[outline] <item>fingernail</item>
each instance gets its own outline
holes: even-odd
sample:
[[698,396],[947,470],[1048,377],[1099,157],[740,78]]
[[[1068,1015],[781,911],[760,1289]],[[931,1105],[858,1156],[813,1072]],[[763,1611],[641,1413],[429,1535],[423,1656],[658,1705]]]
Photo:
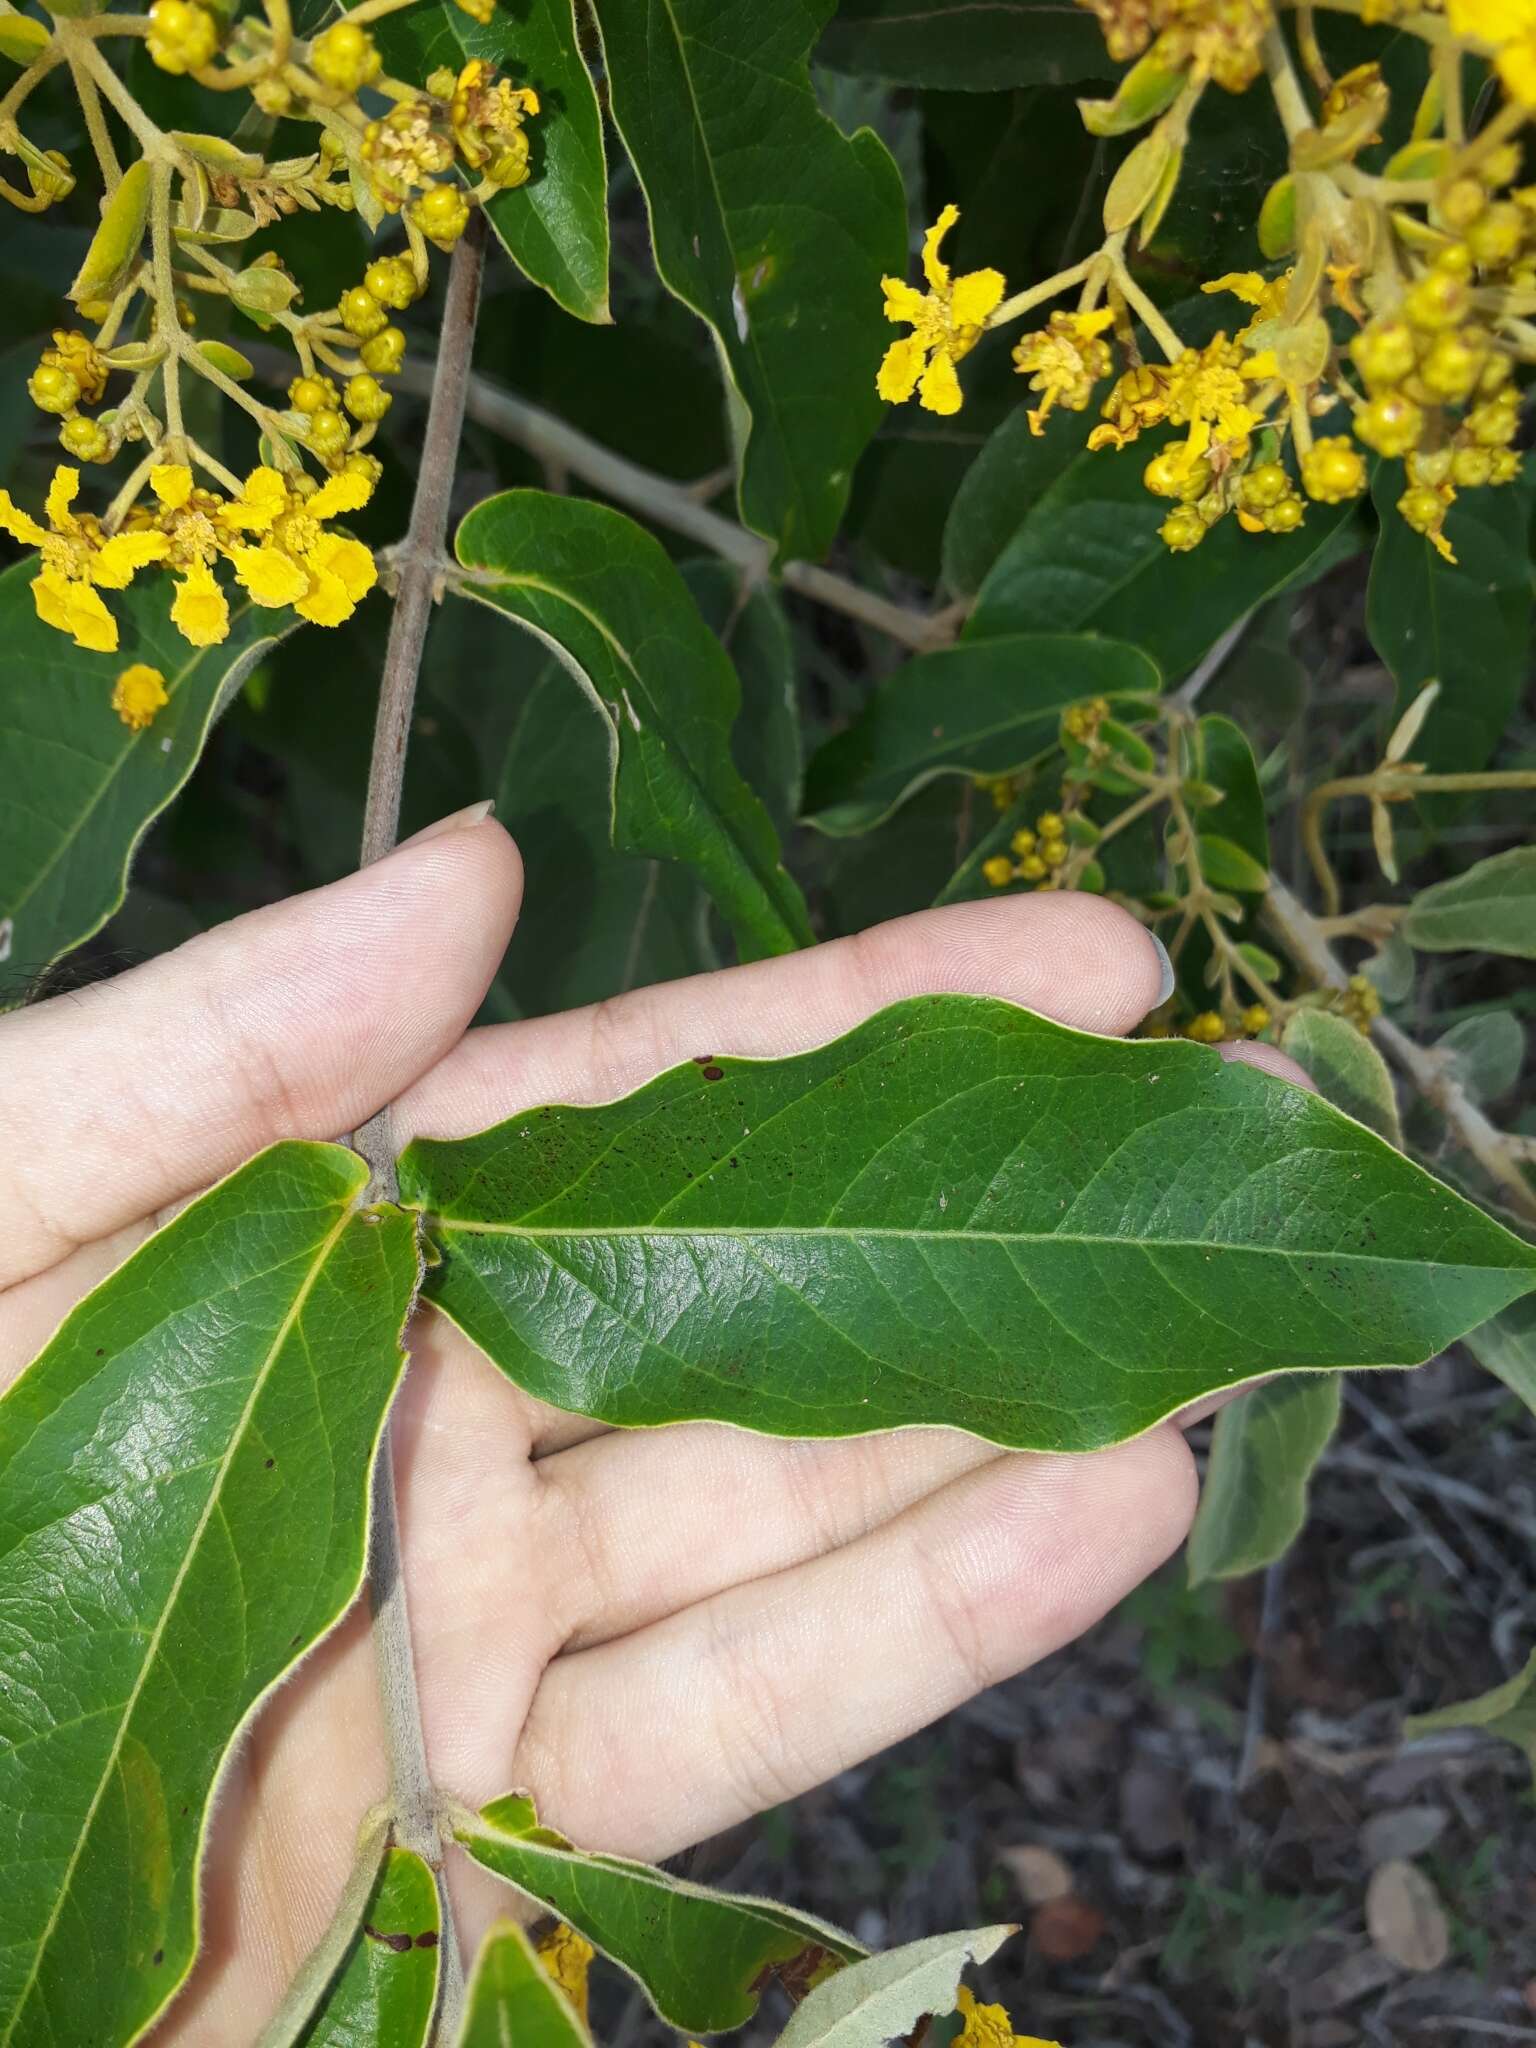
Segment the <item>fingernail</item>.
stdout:
[[418,845],[456,831],[472,829],[491,815],[495,807],[493,799],[485,799],[440,819],[400,842],[394,850],[398,851]]
[[1155,933],[1148,932],[1148,936],[1156,952],[1161,968],[1161,986],[1151,1009],[1159,1008],[1173,993],[1176,982],[1175,969],[1166,947]]

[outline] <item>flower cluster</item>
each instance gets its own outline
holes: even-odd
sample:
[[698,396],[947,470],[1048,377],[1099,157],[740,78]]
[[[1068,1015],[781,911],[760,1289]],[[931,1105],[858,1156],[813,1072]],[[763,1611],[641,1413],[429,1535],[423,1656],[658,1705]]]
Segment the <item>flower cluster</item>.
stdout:
[[[432,246],[449,250],[464,232],[473,206],[525,183],[532,172],[527,122],[540,111],[538,95],[477,56],[416,83],[391,77],[367,21],[388,7],[366,0],[306,39],[295,34],[286,0],[246,12],[197,0],[152,0],[145,14],[94,14],[85,28],[62,6],[51,28],[26,18],[32,61],[0,102],[0,151],[25,164],[29,191],[0,177],[0,198],[34,213],[58,202],[75,184],[69,161],[28,141],[19,122],[38,80],[56,71],[75,79],[104,188],[101,219],[69,295],[78,316],[57,327],[27,381],[33,403],[54,419],[64,456],[39,517],[0,492],[0,529],[39,552],[33,591],[39,617],[87,649],[115,651],[121,630],[106,598],[152,567],[173,577],[171,617],[188,641],[203,647],[226,637],[230,613],[222,566],[253,601],[326,626],[345,620],[378,576],[368,547],[330,524],[367,504],[382,468],[371,448],[407,351],[402,315],[429,287]],[[317,133],[311,154],[279,159],[221,136],[161,129],[103,48],[113,38],[141,38],[151,64],[217,91],[246,91],[263,119],[309,123]],[[279,250],[241,251],[257,230],[324,206],[355,213],[369,235],[397,234],[397,247],[375,253],[335,303],[310,312]],[[212,297],[291,353],[284,404],[255,394],[256,365],[227,340],[198,337],[197,308]],[[256,464],[242,477],[190,431],[185,388],[196,378],[245,416]],[[141,663],[120,677],[113,708],[136,730],[160,709]],[[127,453],[133,466],[100,513],[81,509],[79,465],[110,466]],[[99,111],[104,101],[142,151],[124,166]],[[488,19],[490,0],[460,0],[475,20]]]
[[[372,494],[374,478],[368,467],[347,468],[321,485],[301,471],[291,477],[265,465],[252,471],[232,498],[198,487],[187,464],[154,464],[147,475],[152,502],[136,503],[119,531],[108,533],[99,517],[74,511],[80,472],[59,466],[47,496],[44,527],[0,489],[0,530],[37,551],[38,572],[31,586],[38,617],[90,651],[115,652],[119,643],[118,622],[100,593],[125,589],[141,570],[158,566],[175,578],[170,617],[184,638],[198,648],[218,643],[228,636],[230,616],[227,594],[213,571],[220,562],[230,563],[236,581],[258,606],[289,607],[311,623],[334,626],[346,620],[377,580],[373,555],[360,541],[330,528],[325,522],[362,508]],[[142,707],[143,698],[130,692],[130,703]]]
[[982,865],[983,878],[993,887],[1003,887],[1017,880],[1036,885],[1047,882],[1054,873],[1065,866],[1069,857],[1066,820],[1060,813],[1048,811],[1037,816],[1033,829],[1023,827],[1014,832],[1010,840],[1011,858],[1002,854],[988,859]]
[[[1366,21],[1394,21],[1442,51],[1407,142],[1376,172],[1356,160],[1381,140],[1392,99],[1380,65],[1368,62],[1330,79],[1310,26],[1303,31],[1320,102],[1312,108],[1268,0],[1081,0],[1098,15],[1114,59],[1138,59],[1111,100],[1079,102],[1087,126],[1110,137],[1152,125],[1124,159],[1105,197],[1105,242],[1093,256],[1005,301],[1002,276],[988,269],[953,279],[936,252],[958,214],[947,206],[923,245],[928,292],[885,279],[886,313],[914,330],[889,350],[877,380],[881,395],[952,414],[963,401],[955,366],[984,333],[1075,287],[1077,305],[1058,308],[1012,346],[1013,363],[1038,401],[1027,413],[1031,431],[1042,434],[1054,409],[1101,412],[1087,445],[1118,450],[1157,430],[1142,476],[1148,492],[1170,503],[1159,530],[1170,550],[1189,551],[1229,515],[1248,533],[1285,535],[1304,524],[1309,504],[1337,505],[1364,493],[1376,458],[1405,463],[1397,512],[1452,561],[1445,516],[1460,492],[1510,483],[1520,472],[1518,367],[1536,355],[1536,186],[1522,186],[1519,132],[1536,105],[1536,0],[1450,0],[1406,10],[1391,0],[1363,0]],[[1153,235],[1180,175],[1190,121],[1208,84],[1242,92],[1267,74],[1293,166],[1266,197],[1256,222],[1260,249],[1275,267],[1212,278],[1202,289],[1241,299],[1248,316],[1199,345],[1185,344],[1137,281],[1126,260],[1129,234]],[[1510,98],[1479,134],[1468,136],[1454,67],[1459,53],[1490,59]]]

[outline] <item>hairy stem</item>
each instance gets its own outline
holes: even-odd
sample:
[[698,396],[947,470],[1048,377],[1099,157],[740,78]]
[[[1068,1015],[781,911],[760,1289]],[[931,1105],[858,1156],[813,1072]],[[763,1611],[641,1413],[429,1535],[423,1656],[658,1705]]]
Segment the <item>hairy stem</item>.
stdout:
[[[477,211],[455,249],[450,269],[433,391],[407,539],[399,555],[396,597],[380,688],[360,854],[362,867],[383,858],[396,843],[403,778],[417,679],[446,538],[478,309],[484,248],[484,218]],[[442,1861],[439,1803],[427,1759],[402,1563],[390,1431],[387,1427],[373,1470],[369,1546],[369,1584],[390,1770],[394,1839],[424,1857],[436,1874],[442,1915],[442,1969],[436,2038],[454,2040],[463,2001],[463,1968]],[[372,1197],[391,1201],[398,1193],[392,1120],[387,1104],[356,1133],[355,1143],[372,1170]]]
[[368,1816],[360,1835],[356,1857],[331,1922],[295,1974],[277,2011],[257,2039],[256,2048],[294,2048],[302,2041],[323,1997],[340,1971],[358,1932],[387,1847],[389,1834],[389,1814],[386,1807]]

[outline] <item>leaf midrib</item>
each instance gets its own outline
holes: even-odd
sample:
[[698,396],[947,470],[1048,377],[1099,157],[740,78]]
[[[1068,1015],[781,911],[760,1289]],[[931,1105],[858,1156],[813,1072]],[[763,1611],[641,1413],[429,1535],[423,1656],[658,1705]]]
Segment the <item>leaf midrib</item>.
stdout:
[[318,1279],[356,1208],[356,1190],[344,1200],[338,1219],[318,1245],[310,1267],[267,1350],[218,1467],[206,1501],[147,1643],[139,1673],[124,1705],[116,1733],[57,1891],[53,1909],[37,1940],[32,1967],[16,1999],[0,2048],[8,2048],[38,1983],[44,1957],[55,1934],[81,1856],[90,1837],[103,1796],[121,1757],[124,1741],[188,1575],[215,1513],[221,1509],[223,1489],[235,1456],[244,1443],[254,1409]]

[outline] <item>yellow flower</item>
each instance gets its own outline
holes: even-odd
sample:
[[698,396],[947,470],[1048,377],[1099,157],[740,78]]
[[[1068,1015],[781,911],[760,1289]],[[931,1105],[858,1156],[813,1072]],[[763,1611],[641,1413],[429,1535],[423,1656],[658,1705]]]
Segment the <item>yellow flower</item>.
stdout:
[[1523,105],[1536,108],[1536,0],[1448,0],[1446,9],[1454,34],[1473,38],[1491,49],[1497,69],[1509,93]]
[[578,1932],[561,1922],[537,1943],[537,1952],[546,1971],[564,1993],[584,2022],[588,2015],[588,1972],[596,1951]]
[[1059,2048],[1059,2044],[1047,2041],[1040,2037],[1014,2035],[1010,2018],[1005,2008],[997,2004],[981,2005],[963,1984],[958,1990],[956,2008],[965,2023],[956,2039],[956,2048]]
[[458,74],[450,102],[450,122],[461,156],[483,177],[505,190],[525,183],[529,174],[529,143],[522,127],[526,118],[540,113],[540,102],[534,89],[515,87],[505,80],[495,81],[495,67],[482,58],[471,58]]
[[116,679],[110,705],[121,720],[131,731],[137,732],[149,727],[156,715],[169,701],[162,672],[146,664],[136,663],[124,670]]
[[1167,417],[1170,392],[1169,371],[1160,364],[1137,365],[1125,371],[1112,387],[1101,408],[1104,423],[1094,428],[1088,438],[1088,448],[1095,451],[1105,446],[1122,448],[1135,440],[1144,428],[1160,423]]
[[1007,288],[1001,272],[985,268],[954,279],[939,254],[940,243],[959,218],[958,208],[948,204],[923,240],[922,263],[929,289],[925,294],[902,280],[882,278],[886,318],[912,327],[913,333],[890,344],[879,368],[876,390],[887,402],[900,403],[917,394],[921,407],[944,416],[958,412],[963,400],[954,364],[971,350]]
[[151,531],[106,535],[94,516],[78,516],[71,510],[79,487],[79,471],[69,466],[58,466],[46,497],[47,529],[17,507],[7,492],[0,490],[0,528],[25,545],[39,549],[40,570],[32,585],[34,604],[42,622],[70,635],[77,645],[96,652],[113,652],[118,644],[118,625],[98,593],[100,588],[125,589],[139,568],[164,557],[170,546],[165,536]]
[[1044,404],[1027,414],[1031,434],[1042,435],[1046,418],[1058,403],[1079,412],[1089,405],[1095,383],[1111,372],[1112,360],[1108,344],[1100,338],[1115,316],[1108,307],[1089,313],[1053,312],[1046,328],[1025,336],[1013,350],[1014,365],[1020,374],[1030,374],[1030,388],[1043,394]]
[[176,594],[171,610],[171,619],[183,636],[194,646],[203,647],[220,643],[228,636],[229,612],[227,599],[206,562],[194,559],[176,584]]
[[1169,368],[1166,419],[1191,427],[1187,445],[1191,460],[1213,450],[1224,459],[1239,458],[1247,451],[1248,437],[1264,416],[1247,405],[1240,346],[1219,333],[1204,349],[1186,349]]
[[312,623],[333,627],[345,621],[377,580],[377,571],[371,551],[358,540],[324,530],[324,519],[362,508],[372,495],[373,476],[349,469],[336,474],[306,499],[289,491],[277,471],[260,468],[247,478],[242,497],[223,508],[226,523],[262,533],[260,545],[230,543],[226,548],[238,580],[258,604],[270,607],[290,606]]

